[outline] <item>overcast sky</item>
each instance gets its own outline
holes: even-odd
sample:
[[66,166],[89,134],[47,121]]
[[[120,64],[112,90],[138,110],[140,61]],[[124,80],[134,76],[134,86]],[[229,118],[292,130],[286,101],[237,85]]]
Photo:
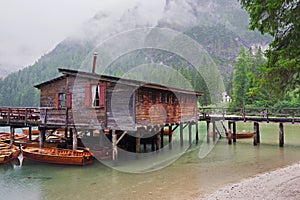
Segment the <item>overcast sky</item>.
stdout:
[[82,23],[95,15],[98,11],[105,10],[114,10],[119,11],[127,9],[133,6],[139,0],[10,0],[1,2],[0,13],[0,65],[9,67],[16,66],[19,68],[32,64],[42,55],[50,51],[60,42],[79,28]]

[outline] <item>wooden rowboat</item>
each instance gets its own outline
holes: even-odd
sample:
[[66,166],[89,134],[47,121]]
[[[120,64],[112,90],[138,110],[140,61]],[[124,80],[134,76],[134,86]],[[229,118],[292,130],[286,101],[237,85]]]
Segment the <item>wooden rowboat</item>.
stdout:
[[[10,133],[0,133],[0,142],[4,142],[9,143],[10,141]],[[23,135],[20,135],[16,134],[15,133],[14,138],[15,141],[24,139],[28,136]]]
[[[253,132],[249,132],[244,131],[236,133],[236,139],[239,139],[252,138],[254,134]],[[228,134],[226,134],[226,137],[228,137]],[[233,137],[232,133],[231,136],[232,137]]]
[[34,161],[39,162],[54,164],[78,165],[84,165],[91,164],[93,158],[91,153],[87,151],[79,150],[75,151],[67,149],[49,148],[26,147],[22,147],[22,152],[24,160],[25,159]]
[[[31,134],[34,135],[39,135],[39,132],[41,131],[37,130],[33,129],[35,130],[31,130]],[[27,129],[22,129],[22,133],[26,135],[29,135],[29,130]]]
[[0,164],[4,164],[9,162],[15,159],[17,159],[20,153],[20,150],[15,146],[14,145],[10,146],[9,144],[2,142],[0,142]]

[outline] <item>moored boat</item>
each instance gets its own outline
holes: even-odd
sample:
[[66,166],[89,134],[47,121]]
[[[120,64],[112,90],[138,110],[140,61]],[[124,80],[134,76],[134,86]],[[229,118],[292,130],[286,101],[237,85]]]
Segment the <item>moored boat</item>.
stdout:
[[12,146],[6,143],[2,142],[0,142],[0,164],[4,164],[9,162],[17,158],[18,158],[19,154],[20,154],[20,151],[16,146],[12,145]]
[[[249,138],[253,137],[254,133],[252,132],[246,132],[244,129],[243,131],[236,133],[236,139],[240,139]],[[228,135],[226,132],[226,137],[228,137]],[[231,133],[231,137],[234,137],[232,135]]]
[[[35,130],[31,130],[31,134],[34,135],[39,135],[39,132],[41,131],[37,130],[33,129]],[[22,133],[26,135],[29,135],[29,130],[27,129],[22,129]]]
[[91,164],[93,158],[91,153],[87,151],[81,150],[77,150],[75,151],[67,149],[49,148],[27,147],[22,147],[22,150],[23,158],[26,159],[39,162],[54,164],[78,165],[84,165]]
[[[10,133],[2,133],[4,132],[0,133],[0,142],[4,142],[9,143],[10,141]],[[17,140],[21,140],[26,138],[28,136],[16,134],[15,133],[14,138],[15,142]]]

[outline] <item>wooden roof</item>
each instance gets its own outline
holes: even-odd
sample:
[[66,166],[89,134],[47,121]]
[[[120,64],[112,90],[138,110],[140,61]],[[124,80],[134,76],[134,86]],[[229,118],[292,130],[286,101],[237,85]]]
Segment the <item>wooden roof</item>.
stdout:
[[203,92],[189,90],[170,87],[152,83],[148,83],[141,81],[130,79],[126,79],[112,76],[104,75],[100,75],[100,74],[81,71],[69,69],[65,69],[59,68],[58,71],[64,75],[61,76],[53,79],[34,86],[35,87],[39,89],[42,86],[55,82],[64,78],[67,76],[72,76],[84,78],[110,82],[119,83],[126,85],[134,86],[139,87],[155,89],[167,91],[177,92],[179,93],[192,94],[197,96],[201,96],[204,95]]

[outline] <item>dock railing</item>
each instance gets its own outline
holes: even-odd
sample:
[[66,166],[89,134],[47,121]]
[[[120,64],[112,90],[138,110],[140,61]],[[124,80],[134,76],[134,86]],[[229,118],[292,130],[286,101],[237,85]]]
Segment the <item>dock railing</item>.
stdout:
[[275,119],[281,120],[279,119],[284,119],[289,121],[293,123],[295,122],[299,122],[300,120],[300,108],[250,108],[244,107],[236,108],[214,107],[202,107],[200,108],[199,109],[199,118],[202,119],[213,116],[214,117],[218,116],[219,117],[228,118],[226,119],[237,117],[244,120],[245,121],[251,119],[260,119],[260,121],[265,121],[269,122]]
[[73,122],[68,108],[43,107],[0,107],[0,125],[4,126],[7,125],[13,125],[18,126],[29,125],[27,126],[34,125],[45,125],[43,126],[52,125],[67,125]]
[[35,123],[39,122],[40,118],[40,113],[38,108],[28,107],[0,107],[0,118],[1,124],[6,123],[6,124],[10,124],[11,122],[16,123],[26,124],[34,122]]

